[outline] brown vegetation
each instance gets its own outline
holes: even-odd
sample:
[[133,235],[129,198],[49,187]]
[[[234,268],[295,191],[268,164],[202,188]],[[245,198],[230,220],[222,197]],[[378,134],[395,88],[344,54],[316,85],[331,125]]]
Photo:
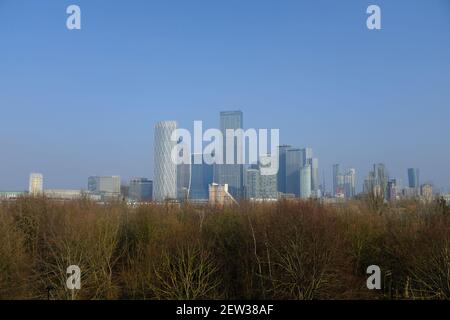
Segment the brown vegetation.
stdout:
[[[404,202],[393,205],[374,206],[363,199],[331,207],[312,201],[308,202],[282,201],[272,204],[243,203],[239,206],[220,209],[186,204],[180,207],[172,206],[145,205],[135,208],[119,203],[100,205],[84,200],[61,203],[42,198],[23,198],[13,202],[0,203],[0,299],[311,299],[450,299],[450,211],[442,202],[425,205],[417,202]],[[66,289],[66,268],[71,265],[78,265],[82,271],[82,288],[77,292]],[[371,291],[366,288],[367,267],[374,264],[381,267],[383,290]]]

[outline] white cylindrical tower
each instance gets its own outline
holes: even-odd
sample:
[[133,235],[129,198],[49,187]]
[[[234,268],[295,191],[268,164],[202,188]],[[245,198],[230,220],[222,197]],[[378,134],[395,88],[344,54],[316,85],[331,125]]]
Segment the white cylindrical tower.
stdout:
[[177,164],[171,159],[172,150],[176,147],[177,142],[171,140],[172,132],[177,129],[177,121],[162,121],[155,124],[154,141],[154,180],[153,197],[154,201],[160,202],[169,199],[177,199]]

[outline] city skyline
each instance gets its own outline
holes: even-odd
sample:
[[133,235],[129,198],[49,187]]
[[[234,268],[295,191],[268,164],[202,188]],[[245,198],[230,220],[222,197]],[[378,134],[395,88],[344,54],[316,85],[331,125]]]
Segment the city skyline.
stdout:
[[[373,164],[373,170],[363,177],[363,182],[358,189],[356,169],[348,168],[345,172],[341,171],[340,164],[332,164],[332,186],[331,191],[325,187],[325,176],[319,177],[319,159],[313,154],[313,149],[309,147],[301,148],[279,143],[278,148],[278,172],[273,176],[268,176],[269,179],[276,179],[270,182],[270,191],[261,193],[266,194],[273,194],[277,192],[294,195],[295,197],[304,199],[326,195],[339,198],[341,194],[350,199],[362,192],[366,193],[374,189],[374,185],[379,185],[385,194],[385,198],[389,199],[389,185],[398,188],[399,195],[402,187],[408,187],[406,196],[410,196],[411,189],[418,195],[424,185],[434,185],[427,180],[422,184],[419,176],[420,168],[407,168],[405,184],[403,184],[403,178],[390,175],[384,163]],[[207,185],[212,183],[229,184],[227,179],[233,181],[235,175],[240,176],[240,192],[234,195],[237,199],[249,197],[245,178],[259,170],[262,158],[267,157],[266,163],[270,163],[273,159],[267,156],[259,155],[258,163],[248,163],[244,165],[231,165],[239,168],[237,172],[229,171],[225,175],[218,164],[209,165],[211,172],[209,178],[203,179],[204,166],[203,159],[204,154],[190,153],[189,158],[192,164],[175,164],[171,154],[175,147],[179,148],[176,143],[172,141],[174,132],[179,129],[177,120],[159,121],[154,125],[155,161],[158,165],[151,179],[136,176],[125,181],[119,176],[89,176],[88,181],[88,187],[79,189],[96,193],[101,192],[97,189],[101,182],[97,179],[117,179],[116,191],[105,191],[111,194],[121,194],[121,186],[131,187],[133,183],[146,181],[151,183],[153,191],[153,200],[175,199],[182,200],[186,197],[192,200],[205,200]],[[243,111],[220,111],[220,130],[223,134],[226,129],[246,129],[243,125]],[[44,188],[43,177],[41,173],[30,173],[28,193],[34,194],[42,193],[45,189],[51,192],[55,190],[48,188]],[[234,152],[236,156],[238,139],[234,138]],[[255,187],[260,188],[253,185],[250,194],[256,194]],[[433,192],[446,192],[437,188]],[[156,180],[156,188],[153,189],[153,181]],[[192,190],[198,195],[191,197]],[[258,177],[258,181],[264,181],[262,177]],[[192,188],[192,179],[196,179]],[[21,191],[10,189],[7,191]],[[264,185],[270,180],[265,180]],[[192,178],[191,174],[197,177]]]
[[383,11],[383,28],[378,32],[368,31],[365,25],[367,1],[327,2],[318,6],[314,1],[258,2],[209,3],[201,1],[187,5],[180,2],[177,10],[163,2],[134,1],[134,6],[108,3],[85,1],[77,1],[83,10],[83,30],[70,33],[65,26],[65,12],[68,2],[41,1],[33,3],[17,0],[0,0],[0,35],[2,42],[0,73],[0,190],[26,190],[30,172],[43,172],[47,187],[71,189],[86,188],[86,177],[93,175],[119,175],[127,181],[134,177],[153,177],[153,124],[162,119],[177,119],[181,127],[190,128],[194,120],[203,120],[208,127],[218,128],[217,114],[221,111],[240,109],[245,113],[245,127],[280,128],[282,142],[293,146],[312,147],[320,160],[320,184],[323,169],[329,191],[332,185],[332,164],[339,163],[344,168],[355,168],[357,172],[357,189],[361,191],[365,177],[375,163],[384,163],[392,176],[401,178],[406,186],[408,168],[420,168],[420,182],[433,182],[437,188],[450,188],[450,148],[445,138],[450,136],[449,119],[450,47],[450,9],[447,2],[438,0],[425,3],[377,1]]

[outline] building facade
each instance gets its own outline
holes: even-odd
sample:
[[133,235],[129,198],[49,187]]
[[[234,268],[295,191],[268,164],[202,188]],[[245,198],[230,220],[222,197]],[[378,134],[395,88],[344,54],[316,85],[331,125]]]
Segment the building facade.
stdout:
[[233,164],[227,164],[226,161],[227,157],[226,148],[227,130],[234,130],[243,129],[243,113],[240,111],[226,111],[220,113],[220,130],[223,136],[223,156],[224,164],[216,164],[214,167],[214,182],[223,185],[227,184],[229,193],[236,199],[240,199],[243,195],[244,179],[244,167],[242,163],[242,159],[238,159],[238,149],[243,147],[243,141],[240,141],[236,136],[234,139],[234,160]]
[[172,134],[177,128],[177,121],[162,121],[155,124],[154,141],[154,175],[153,196],[153,200],[159,202],[177,199],[177,165],[173,160],[171,155],[173,150],[177,147],[177,142],[171,139]]
[[44,190],[43,185],[43,175],[39,173],[31,173],[29,179],[29,194],[35,196],[43,193]]
[[311,165],[307,164],[300,169],[300,198],[302,199],[306,199],[310,198],[312,193],[311,184]]
[[146,178],[135,178],[130,180],[129,187],[128,196],[129,200],[137,202],[148,202],[152,201],[153,195],[153,181]]

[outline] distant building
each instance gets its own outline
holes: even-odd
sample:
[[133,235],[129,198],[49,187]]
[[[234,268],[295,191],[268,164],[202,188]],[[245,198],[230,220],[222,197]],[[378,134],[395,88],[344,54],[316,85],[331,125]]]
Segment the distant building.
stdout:
[[338,192],[339,194],[339,189],[338,191],[339,185],[340,185],[338,179],[339,181],[340,172],[340,168],[339,164],[334,164],[333,167],[333,188],[332,195],[335,196]]
[[390,179],[388,183],[388,185],[387,190],[388,188],[387,195],[388,195],[387,200],[391,202],[396,201],[398,196],[398,190],[397,183],[396,179]]
[[246,198],[249,199],[255,199],[259,196],[260,174],[259,169],[256,169],[250,168],[246,170],[245,189]]
[[209,203],[212,205],[219,205],[221,206],[234,204],[238,203],[236,201],[229,192],[228,189],[228,185],[221,185],[214,183],[209,185]]
[[409,188],[415,191],[415,196],[418,196],[420,193],[420,173],[419,169],[415,168],[410,168],[407,170],[408,178],[408,184]]
[[156,123],[155,127],[154,142],[154,175],[153,196],[153,200],[159,202],[167,200],[173,200],[177,198],[177,165],[172,159],[172,150],[177,146],[177,142],[171,140],[172,133],[177,129],[177,122],[173,121],[164,121]]
[[213,181],[213,165],[207,164],[204,162],[202,154],[193,154],[191,163],[190,168],[190,181],[188,191],[188,196],[189,200],[196,202],[208,202],[209,196],[209,186]]
[[300,170],[300,198],[303,199],[307,199],[311,197],[311,165],[307,165],[303,166]]
[[302,165],[303,158],[301,150],[296,148],[292,148],[287,150],[286,157],[286,193],[290,194],[294,194],[296,198],[300,197],[300,169]]
[[364,193],[373,193],[379,196],[383,196],[386,200],[388,197],[388,188],[387,188],[389,180],[389,176],[386,168],[384,164],[374,164],[373,171],[370,171],[364,182]]
[[188,197],[188,193],[190,185],[191,174],[190,169],[191,171],[191,165],[187,163],[184,163],[177,165],[177,196],[178,200],[182,201],[187,199]]
[[[259,191],[258,198],[263,199],[278,199],[277,182],[277,174],[271,175],[264,174],[263,167],[270,167],[272,159],[270,155],[264,155],[260,156],[259,163]],[[278,159],[275,160],[278,161]]]
[[423,200],[427,202],[431,202],[434,198],[433,191],[433,186],[430,184],[423,184],[421,187],[421,196]]
[[220,130],[223,136],[223,164],[216,164],[214,167],[214,182],[223,185],[228,184],[230,194],[236,199],[242,198],[244,185],[244,167],[242,163],[242,159],[238,159],[238,149],[243,146],[243,141],[236,138],[234,140],[234,164],[226,164],[227,155],[226,150],[226,142],[227,130],[232,130],[243,129],[243,113],[240,111],[225,111],[220,113]]
[[102,198],[104,200],[112,198],[119,198],[121,193],[121,183],[120,176],[92,176],[88,178],[88,191],[95,195],[100,195]]
[[277,177],[277,191],[281,193],[287,193],[286,188],[286,158],[287,150],[291,149],[291,146],[287,145],[282,145],[280,146],[279,147],[279,169]]
[[352,168],[348,169],[348,171],[344,173],[341,173],[339,164],[335,164],[333,167],[333,188],[334,196],[336,197],[350,199],[356,196],[356,170]]
[[48,189],[44,191],[44,195],[48,198],[52,200],[61,200],[68,201],[80,199],[84,197],[93,201],[99,201],[101,200],[101,196],[80,190],[73,190],[53,189]]
[[29,194],[35,196],[43,193],[43,175],[38,173],[31,173],[29,179]]
[[1,192],[0,193],[0,200],[14,200],[27,195],[28,193],[24,191],[16,192],[18,191],[3,191]]
[[320,188],[319,183],[320,185],[319,178],[319,160],[316,158],[312,158],[311,161],[310,166],[311,164],[311,188],[313,191],[317,193],[317,192]]
[[148,202],[152,201],[153,189],[153,181],[146,178],[135,178],[130,180],[129,187],[128,196],[129,200],[137,202]]

